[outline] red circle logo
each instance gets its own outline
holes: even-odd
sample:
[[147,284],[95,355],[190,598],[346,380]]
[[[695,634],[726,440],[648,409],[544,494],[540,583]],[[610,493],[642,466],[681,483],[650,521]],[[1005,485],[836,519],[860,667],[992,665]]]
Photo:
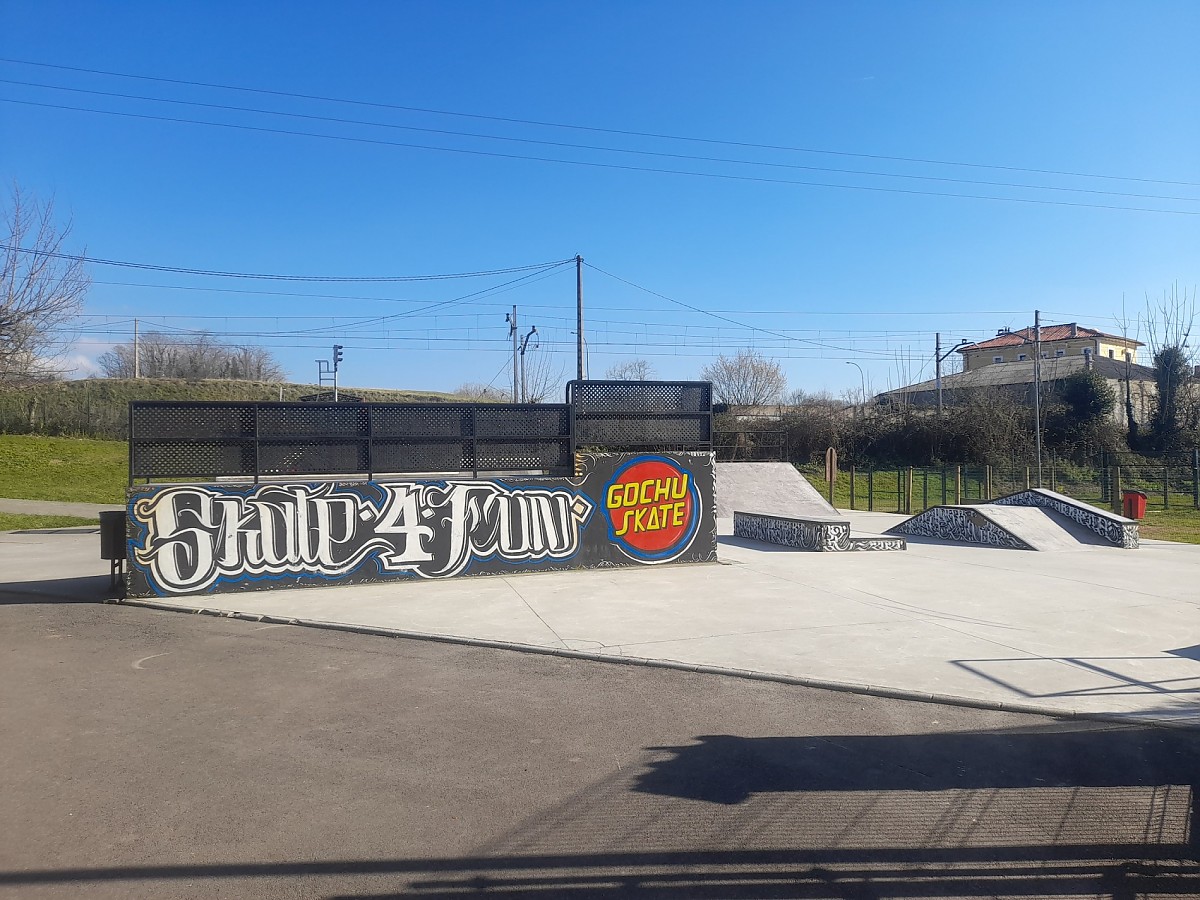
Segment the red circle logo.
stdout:
[[698,499],[691,474],[663,457],[642,457],[631,462],[619,470],[605,489],[604,500],[611,538],[634,558],[645,561],[662,561],[678,555],[688,546],[696,530],[698,517]]

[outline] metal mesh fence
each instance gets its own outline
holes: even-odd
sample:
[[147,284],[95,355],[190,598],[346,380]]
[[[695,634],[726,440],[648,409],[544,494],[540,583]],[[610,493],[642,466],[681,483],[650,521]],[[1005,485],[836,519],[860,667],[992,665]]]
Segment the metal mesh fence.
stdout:
[[311,475],[489,472],[573,473],[576,447],[604,450],[710,450],[712,446],[711,388],[707,382],[571,382],[568,404],[368,404],[145,401],[129,404],[130,479],[240,477]]

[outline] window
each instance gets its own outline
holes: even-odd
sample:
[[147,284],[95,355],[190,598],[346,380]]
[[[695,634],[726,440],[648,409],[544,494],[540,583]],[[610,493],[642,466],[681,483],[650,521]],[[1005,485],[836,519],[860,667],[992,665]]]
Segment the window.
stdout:
[[1092,354],[1092,348],[1085,347],[1082,352],[1085,358],[1090,358]]
[[1066,351],[1063,349],[1058,349],[1055,353],[1056,358],[1058,357],[1062,357],[1065,355]]
[[1110,358],[1114,358],[1115,354],[1114,350],[1110,348],[1108,351],[1108,357]]
[[1005,360],[1003,356],[993,356],[992,360],[994,364],[995,363],[1001,363]]
[[1126,350],[1124,353],[1124,357],[1125,361],[1130,362],[1132,358],[1132,355],[1130,351]]
[[1018,354],[1018,358],[1017,356],[1018,361],[1023,361],[1027,360],[1027,358],[1026,354],[1021,353],[1023,354]]

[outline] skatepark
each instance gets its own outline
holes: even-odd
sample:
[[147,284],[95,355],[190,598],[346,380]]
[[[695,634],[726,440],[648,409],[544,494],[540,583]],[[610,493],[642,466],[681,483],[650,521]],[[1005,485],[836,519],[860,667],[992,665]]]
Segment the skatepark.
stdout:
[[[907,534],[903,553],[813,553],[733,535],[732,513],[743,507],[765,514],[848,522],[854,536],[878,537],[906,521],[902,515],[836,511],[791,467],[781,464],[729,464],[717,468],[717,563],[602,569],[126,600],[130,617],[142,606],[284,624],[445,641],[628,664],[710,671],[867,693],[1022,711],[1200,725],[1200,639],[1196,638],[1200,546],[1143,540],[1137,550],[1122,549],[1036,508],[1008,508],[1006,522],[1041,550],[1033,551]],[[53,602],[111,600],[107,564],[98,558],[96,528],[0,534],[0,567],[6,574],[2,593]],[[1035,529],[1010,514],[1032,512]]]

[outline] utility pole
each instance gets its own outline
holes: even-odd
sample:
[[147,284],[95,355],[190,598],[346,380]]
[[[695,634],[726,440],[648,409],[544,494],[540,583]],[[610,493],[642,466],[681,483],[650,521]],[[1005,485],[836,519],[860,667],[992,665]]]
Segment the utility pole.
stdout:
[[524,337],[520,343],[520,360],[521,382],[521,403],[529,403],[526,376],[525,355],[530,339],[538,333],[535,325]]
[[136,379],[140,378],[140,355],[139,332],[139,326],[138,319],[135,317],[133,332],[133,358],[134,356],[133,377]]
[[940,333],[935,333],[935,379],[937,398],[937,412],[940,419],[943,411],[943,401],[941,371],[941,352]]
[[1034,405],[1035,419],[1035,442],[1037,461],[1037,488],[1043,488],[1042,439],[1040,409],[1041,375],[1040,331],[1040,311],[1035,309],[1034,336],[1034,365],[1035,387]]
[[584,353],[584,329],[583,306],[583,287],[582,272],[583,258],[578,254],[575,259],[577,274],[577,379],[581,381],[585,378]]
[[510,325],[509,333],[512,340],[512,350],[513,354],[512,363],[513,368],[512,377],[512,403],[519,403],[519,339],[517,319],[517,306],[513,305],[512,312],[506,315],[506,320]]

